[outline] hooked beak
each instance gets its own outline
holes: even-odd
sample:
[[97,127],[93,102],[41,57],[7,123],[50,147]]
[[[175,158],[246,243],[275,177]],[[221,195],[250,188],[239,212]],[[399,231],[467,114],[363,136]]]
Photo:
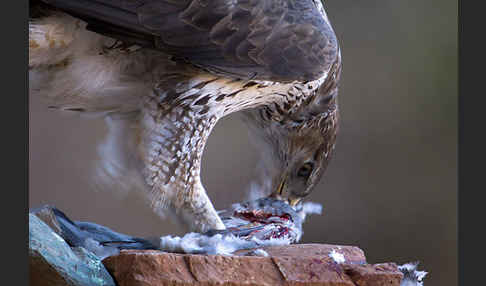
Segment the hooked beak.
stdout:
[[290,206],[295,206],[303,199],[298,197],[296,198],[290,198],[289,197],[288,202]]
[[297,197],[293,197],[284,198],[283,196],[283,192],[285,188],[286,184],[286,176],[284,176],[279,185],[276,191],[271,195],[274,197],[281,200],[286,200],[290,206],[296,206],[302,199],[303,198]]
[[286,182],[286,175],[284,175],[282,180],[280,182],[277,188],[271,193],[270,197],[272,197],[280,200],[284,200],[283,193],[285,188]]
[[276,193],[279,196],[281,196],[283,192],[285,185],[286,181],[286,177],[284,177],[278,187]]

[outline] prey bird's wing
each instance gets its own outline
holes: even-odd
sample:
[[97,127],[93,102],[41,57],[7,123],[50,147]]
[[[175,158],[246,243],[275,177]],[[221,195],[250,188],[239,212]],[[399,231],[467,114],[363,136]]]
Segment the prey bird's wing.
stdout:
[[314,80],[322,76],[330,67],[337,55],[338,44],[331,27],[322,16],[312,0],[43,0],[43,1],[87,22],[90,30],[130,43],[161,50],[178,58],[185,59],[193,64],[212,72],[236,78],[279,81]]

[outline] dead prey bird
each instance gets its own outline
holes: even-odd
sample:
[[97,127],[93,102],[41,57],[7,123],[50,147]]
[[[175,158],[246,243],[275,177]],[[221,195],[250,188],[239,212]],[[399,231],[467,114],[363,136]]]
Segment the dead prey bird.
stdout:
[[[261,255],[265,253],[260,247],[280,245],[288,245],[299,241],[303,232],[302,225],[307,214],[321,213],[321,206],[313,203],[300,204],[298,208],[291,207],[286,202],[272,198],[264,198],[256,200],[233,204],[231,208],[219,212],[221,218],[226,227],[226,230],[211,230],[203,234],[194,232],[188,233],[181,237],[171,235],[154,238],[138,238],[116,232],[104,226],[90,222],[74,221],[70,219],[61,211],[49,205],[37,210],[33,210],[34,214],[45,213],[39,217],[49,217],[51,224],[58,226],[58,234],[70,245],[74,247],[82,247],[94,253],[102,259],[108,256],[118,254],[121,249],[156,249],[169,252],[199,254],[217,254],[230,255],[239,250],[247,250],[246,255]],[[46,216],[46,212],[51,214]]]
[[31,95],[47,97],[54,108],[104,116],[109,128],[107,139],[100,147],[101,163],[98,172],[99,179],[118,191],[140,189],[146,194],[154,211],[162,217],[172,213],[193,231],[225,230],[225,226],[207,195],[200,178],[201,158],[208,136],[218,120],[228,114],[241,111],[254,135],[253,139],[262,153],[261,176],[269,179],[267,195],[296,206],[313,190],[328,165],[335,144],[338,118],[337,92],[341,68],[341,58],[337,39],[320,0],[45,0],[31,2],[31,17],[29,23],[29,88]]
[[220,216],[227,229],[223,230],[211,230],[203,234],[192,232],[181,237],[163,236],[154,243],[159,245],[159,249],[170,252],[205,254],[219,254],[230,255],[239,250],[247,250],[246,254],[253,255],[266,255],[260,247],[282,245],[288,245],[299,241],[303,233],[302,225],[307,214],[321,213],[321,205],[310,203],[301,204],[296,208],[292,207],[283,201],[272,198],[263,198],[256,200],[233,204],[231,208],[220,212]]

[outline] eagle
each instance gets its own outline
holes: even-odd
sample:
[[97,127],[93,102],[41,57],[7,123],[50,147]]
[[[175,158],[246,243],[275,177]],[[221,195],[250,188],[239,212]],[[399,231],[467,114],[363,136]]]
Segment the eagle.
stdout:
[[335,145],[338,128],[338,85],[342,68],[339,44],[321,0],[39,0],[31,0],[29,24],[29,91],[32,96],[43,96],[52,108],[74,111],[87,115],[104,117],[108,127],[107,139],[99,146],[101,160],[96,173],[107,186],[121,191],[137,189],[143,192],[154,212],[164,218],[170,215],[193,231],[225,230],[225,226],[207,194],[200,177],[202,155],[207,139],[218,120],[229,114],[240,111],[260,152],[261,174],[269,183],[261,188],[266,196],[283,201],[294,207],[301,205],[320,180],[330,161]]

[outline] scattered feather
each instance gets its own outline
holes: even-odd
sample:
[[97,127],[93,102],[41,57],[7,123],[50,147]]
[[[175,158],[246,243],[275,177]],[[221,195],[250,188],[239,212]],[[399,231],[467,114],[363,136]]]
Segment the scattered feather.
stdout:
[[340,264],[345,262],[346,261],[343,254],[342,254],[338,252],[334,249],[329,253],[329,257],[331,257],[336,263]]
[[401,286],[423,286],[423,279],[428,273],[429,272],[422,271],[418,271],[417,269],[419,262],[415,262],[411,263],[407,263],[398,267],[398,268],[404,275],[404,276],[400,285]]

